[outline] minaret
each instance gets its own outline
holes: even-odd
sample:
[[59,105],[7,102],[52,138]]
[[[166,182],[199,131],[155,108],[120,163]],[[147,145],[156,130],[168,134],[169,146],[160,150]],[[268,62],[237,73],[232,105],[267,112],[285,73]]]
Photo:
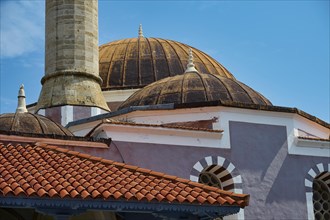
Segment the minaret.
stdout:
[[18,95],[18,105],[16,111],[16,113],[23,113],[28,112],[26,106],[26,102],[25,97],[26,99],[25,94],[24,87],[23,83],[20,87]]
[[94,107],[109,111],[109,109],[103,96],[100,85],[102,81],[99,75],[98,26],[98,0],[72,0],[68,1],[46,0],[46,23],[45,76],[41,79],[42,86],[42,90],[36,107],[36,111],[57,106],[73,106]]

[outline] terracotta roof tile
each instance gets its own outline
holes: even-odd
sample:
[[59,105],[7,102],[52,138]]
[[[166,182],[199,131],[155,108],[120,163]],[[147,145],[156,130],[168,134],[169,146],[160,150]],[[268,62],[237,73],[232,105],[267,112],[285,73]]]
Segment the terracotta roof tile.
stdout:
[[58,196],[58,193],[52,188],[48,190],[48,193],[50,197],[54,197]]
[[211,196],[208,196],[207,199],[210,204],[212,204],[218,201]]
[[42,197],[46,194],[48,193],[42,188],[39,188],[37,191],[38,196],[41,197]]
[[155,196],[150,193],[147,193],[145,196],[148,201],[151,201],[155,199]]
[[221,204],[222,205],[226,203],[228,201],[226,200],[222,197],[217,197],[217,202]]
[[25,191],[28,196],[31,196],[37,192],[32,188],[30,187],[28,188],[26,188]]
[[8,193],[12,192],[12,190],[10,186],[11,185],[8,185],[6,186],[2,189],[3,195],[7,195]]
[[244,203],[244,200],[241,200],[237,201],[238,204],[240,204]]
[[203,204],[206,200],[207,201],[208,200],[204,197],[200,195],[197,197],[197,199],[198,201]]
[[191,180],[180,178],[176,178],[176,181],[180,182],[182,182],[177,185],[181,186],[179,185],[183,186],[184,184],[183,183],[187,183]]
[[133,197],[135,196],[131,193],[130,192],[126,192],[124,195],[127,200],[128,198],[128,200],[132,198]]
[[90,197],[90,194],[85,190],[83,190],[80,194],[83,199],[88,198],[86,197]]
[[228,204],[232,204],[235,203],[235,200],[228,196],[224,197],[224,199],[228,202],[230,203]]
[[156,196],[156,198],[159,202],[163,200],[165,197],[162,195],[158,193]]
[[14,193],[16,196],[20,194],[21,193],[25,194],[23,189],[21,187],[17,187],[14,191]]
[[196,199],[196,198],[189,194],[190,195],[186,196],[186,199],[191,203],[195,201]]
[[19,145],[14,146],[10,144],[6,145],[0,144],[0,196],[8,196],[8,195],[33,197],[93,199],[99,198],[108,199],[112,198],[118,200],[134,200],[167,202],[190,204],[190,203],[214,205],[230,205],[243,207],[247,205],[249,196],[242,194],[236,194],[211,187],[180,178],[126,164],[103,159],[85,154],[75,152],[60,148],[56,146],[38,145]]

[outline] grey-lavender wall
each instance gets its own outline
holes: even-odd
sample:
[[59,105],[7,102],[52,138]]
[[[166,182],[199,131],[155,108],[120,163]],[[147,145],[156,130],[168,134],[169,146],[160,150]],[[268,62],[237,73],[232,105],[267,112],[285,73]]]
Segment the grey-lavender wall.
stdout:
[[232,161],[238,168],[242,175],[244,193],[251,194],[250,205],[245,212],[247,218],[266,219],[307,219],[307,210],[304,180],[309,170],[319,163],[329,163],[329,157],[320,157],[293,155],[288,154],[286,126],[277,126],[236,122],[231,122],[230,127],[231,155]]
[[192,168],[196,162],[207,156],[221,156],[233,163],[238,170],[242,177],[244,193],[250,194],[250,204],[245,210],[245,219],[307,219],[307,214],[304,179],[311,167],[319,163],[328,163],[330,158],[324,157],[318,157],[289,155],[287,149],[287,136],[285,127],[259,124],[236,122],[230,122],[230,133],[231,149],[221,149],[198,147],[180,146],[140,143],[133,143],[113,141],[118,148],[125,162],[126,163],[185,178],[189,178]]

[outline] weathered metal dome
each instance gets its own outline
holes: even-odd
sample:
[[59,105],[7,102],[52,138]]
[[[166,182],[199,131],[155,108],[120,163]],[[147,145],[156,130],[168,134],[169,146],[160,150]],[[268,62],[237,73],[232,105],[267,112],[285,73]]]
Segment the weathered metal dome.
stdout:
[[166,78],[153,83],[136,92],[120,105],[118,109],[121,109],[132,106],[136,106],[151,105],[173,103],[177,104],[190,103],[214,101],[230,101],[238,103],[265,105],[272,105],[271,102],[262,95],[246,85],[236,80],[230,78],[208,74],[203,74],[196,72],[186,72],[185,74]]
[[176,41],[157,38],[147,38],[140,35],[139,37],[119,40],[99,46],[99,74],[103,81],[102,90],[109,90],[126,89],[141,88],[149,84],[164,78],[171,76],[179,75],[183,73],[188,61],[188,49],[193,48],[195,60],[196,69],[201,72],[219,76],[225,78],[234,79],[234,76],[224,67],[210,56],[199,50],[185,44]]
[[34,114],[27,112],[17,112],[15,113],[8,113],[0,115],[0,123],[1,125],[0,130],[3,131],[15,133],[36,134],[56,135],[67,136],[74,136],[68,129],[56,123],[50,119],[46,117],[40,115]]

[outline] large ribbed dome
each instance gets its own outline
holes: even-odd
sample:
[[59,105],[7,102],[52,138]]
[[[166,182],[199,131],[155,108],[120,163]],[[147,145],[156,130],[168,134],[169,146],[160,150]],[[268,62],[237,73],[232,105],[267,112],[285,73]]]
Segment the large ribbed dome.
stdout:
[[100,66],[99,73],[103,81],[102,90],[128,89],[141,88],[151,83],[167,77],[182,74],[184,71],[188,61],[188,49],[193,48],[195,60],[196,69],[203,73],[208,73],[230,79],[234,79],[234,76],[224,67],[211,57],[201,51],[185,44],[174,41],[157,38],[151,38],[139,37],[135,38],[124,39],[108,43],[100,46],[99,51],[99,62]]
[[202,74],[195,72],[189,72],[184,74],[166,78],[153,83],[136,92],[120,105],[119,109],[121,109],[132,106],[137,106],[161,104],[173,103],[178,104],[199,102],[218,101],[226,102],[230,101],[238,103],[265,105],[272,105],[270,101],[263,96],[246,85],[234,79],[208,74]]
[[73,136],[73,134],[66,128],[43,116],[30,113],[26,112],[20,113],[9,113],[0,115],[0,123],[1,125],[0,130],[8,132],[18,133],[33,134],[58,135],[65,136]]

